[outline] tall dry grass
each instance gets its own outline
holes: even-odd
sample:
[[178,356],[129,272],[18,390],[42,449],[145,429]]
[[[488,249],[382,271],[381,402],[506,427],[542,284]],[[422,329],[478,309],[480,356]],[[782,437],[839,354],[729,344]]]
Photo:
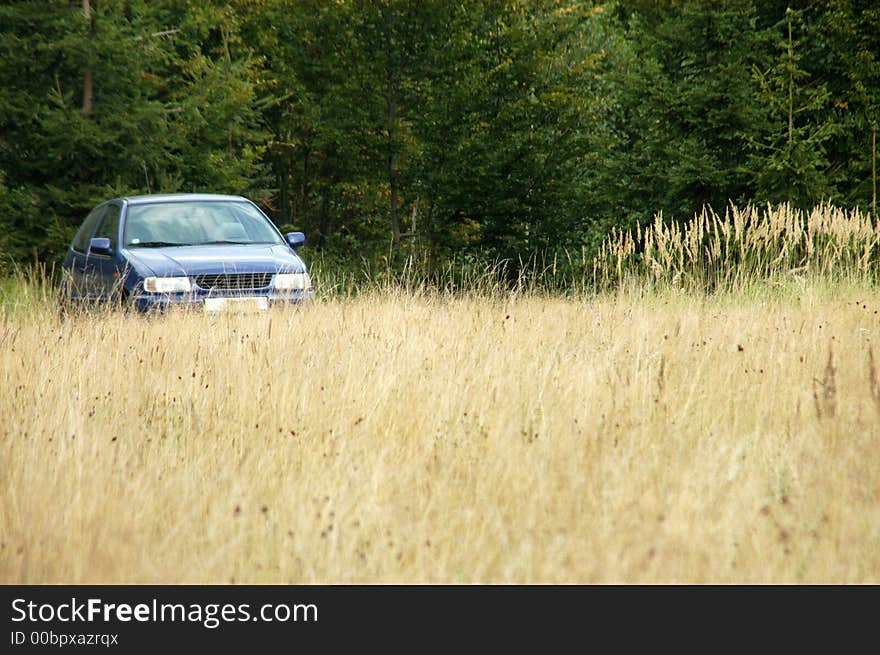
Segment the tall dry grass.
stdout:
[[880,395],[878,375],[880,293],[862,287],[816,283],[760,295],[643,291],[565,298],[537,294],[464,296],[386,290],[253,317],[85,315],[60,322],[50,304],[33,300],[0,313],[0,582],[295,582],[879,582],[880,573]]
[[788,205],[740,208],[730,206],[722,216],[707,208],[687,222],[665,221],[659,213],[652,224],[629,231],[614,230],[602,244],[597,255],[593,258],[590,283],[599,288],[612,288],[628,280],[679,287],[694,291],[729,291],[769,280],[778,280],[794,276],[874,285],[880,277],[880,224],[871,214],[824,205],[805,213]]
[[23,277],[0,290],[0,582],[323,582],[880,582],[880,294],[875,285],[877,227],[858,213],[821,208],[806,217],[786,209],[733,212],[728,223],[707,213],[682,226],[653,225],[631,237],[614,234],[593,267],[571,258],[527,270],[511,288],[499,267],[466,272],[430,288],[407,275],[353,282],[316,271],[324,292],[311,306],[250,317],[184,314],[150,317],[98,311],[59,320],[48,276]]
[[880,223],[869,213],[822,204],[807,212],[782,205],[768,206],[728,207],[721,215],[708,208],[686,221],[671,221],[658,214],[650,224],[630,230],[613,229],[594,252],[586,249],[541,253],[515,260],[497,258],[488,263],[466,255],[431,268],[427,253],[412,253],[399,271],[386,267],[376,271],[366,263],[356,274],[325,263],[321,257],[312,262],[312,272],[324,297],[352,296],[387,288],[420,289],[426,286],[444,293],[527,293],[578,294],[616,290],[623,286],[680,289],[696,293],[737,291],[803,279],[874,286],[880,279]]

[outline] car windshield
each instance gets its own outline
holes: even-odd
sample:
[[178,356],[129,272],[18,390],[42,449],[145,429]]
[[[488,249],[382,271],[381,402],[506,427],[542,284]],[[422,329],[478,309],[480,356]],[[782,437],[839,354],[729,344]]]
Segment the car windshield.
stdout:
[[125,220],[124,241],[126,247],[152,247],[221,244],[282,244],[282,239],[262,213],[250,203],[242,201],[184,201],[161,203],[137,204],[129,206]]

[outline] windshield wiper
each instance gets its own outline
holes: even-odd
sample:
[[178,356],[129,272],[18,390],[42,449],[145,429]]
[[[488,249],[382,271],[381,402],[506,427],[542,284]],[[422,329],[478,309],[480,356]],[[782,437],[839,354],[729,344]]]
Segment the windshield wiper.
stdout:
[[183,246],[190,245],[185,243],[180,243],[160,241],[143,241],[145,242],[131,243],[126,247],[162,247]]
[[202,242],[192,245],[228,245],[226,244],[235,245],[249,245],[251,242],[245,242],[229,240],[215,240],[211,241]]

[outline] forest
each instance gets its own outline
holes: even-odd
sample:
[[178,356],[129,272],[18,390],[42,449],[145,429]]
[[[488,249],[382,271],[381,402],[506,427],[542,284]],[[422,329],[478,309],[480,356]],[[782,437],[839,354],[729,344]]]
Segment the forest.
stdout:
[[453,259],[521,262],[539,254],[594,253],[612,229],[625,230],[654,221],[687,221],[707,206],[723,216],[726,208],[786,203],[803,210],[823,203],[877,213],[877,125],[880,113],[880,6],[870,0],[773,1],[767,0],[576,2],[569,0],[238,0],[18,0],[0,5],[0,265],[5,269],[32,262],[57,263],[89,208],[109,197],[149,193],[202,192],[242,194],[256,201],[282,230],[302,230],[309,236],[308,252],[341,267],[404,266],[415,261],[428,272]]
[[[880,584],[880,225],[877,219],[877,125],[880,118],[880,4],[874,0],[644,0],[609,2],[558,0],[19,0],[0,7],[0,584]],[[112,196],[176,192],[238,193],[256,201],[283,232],[305,231],[304,261],[314,282],[314,302],[261,298],[271,288],[198,288],[198,270],[151,271],[178,291],[132,283],[108,303],[66,303],[59,261],[89,209]],[[124,291],[146,292],[169,305],[141,315]],[[145,241],[180,258],[179,242]]]

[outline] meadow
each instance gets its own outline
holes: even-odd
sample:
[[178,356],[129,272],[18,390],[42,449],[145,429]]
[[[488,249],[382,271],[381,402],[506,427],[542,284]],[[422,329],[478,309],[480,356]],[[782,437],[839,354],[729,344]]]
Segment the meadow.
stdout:
[[[676,233],[704,246],[680,249],[664,265],[657,244],[674,231],[657,223],[651,248],[615,235],[591,266],[568,264],[584,283],[559,292],[542,283],[449,290],[413,285],[377,284],[354,293],[324,293],[311,305],[250,316],[177,313],[150,318],[114,311],[59,317],[47,289],[23,280],[0,307],[0,583],[649,583],[880,583],[880,293],[873,275],[878,234],[869,217],[821,209],[825,229],[807,221],[787,237],[759,232],[771,220],[783,225],[781,210],[739,221],[697,217]],[[713,219],[734,231],[713,251]]]

